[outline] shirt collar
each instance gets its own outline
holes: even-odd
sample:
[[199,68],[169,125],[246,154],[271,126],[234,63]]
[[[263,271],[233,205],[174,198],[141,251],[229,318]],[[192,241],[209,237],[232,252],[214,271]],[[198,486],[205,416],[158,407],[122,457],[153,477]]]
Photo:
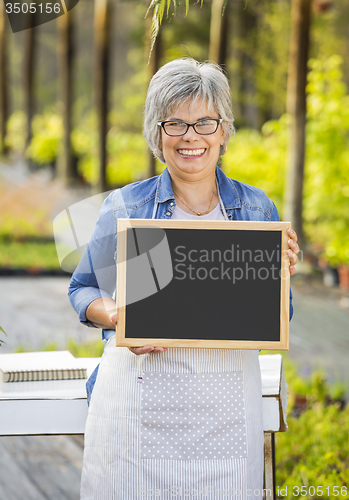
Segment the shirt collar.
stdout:
[[[228,178],[219,167],[216,167],[216,174],[219,191],[220,196],[224,205],[225,209],[241,208],[241,202],[235,185],[233,180]],[[155,203],[163,203],[169,200],[174,200],[174,196],[172,188],[170,175],[167,166],[159,177],[155,197]]]
[[218,167],[216,167],[216,173],[217,181],[219,189],[219,193],[223,203],[226,210],[232,209],[241,208],[241,200],[238,194],[237,189],[235,185],[235,181],[227,177],[222,170]]
[[167,166],[163,172],[158,178],[157,187],[156,189],[155,200],[156,203],[163,203],[169,200],[174,200],[174,195],[172,190],[171,181],[170,175]]

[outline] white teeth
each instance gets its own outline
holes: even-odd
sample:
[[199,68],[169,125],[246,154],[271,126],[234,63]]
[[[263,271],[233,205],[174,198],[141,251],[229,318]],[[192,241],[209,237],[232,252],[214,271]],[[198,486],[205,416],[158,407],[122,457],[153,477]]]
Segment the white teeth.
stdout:
[[204,153],[205,151],[205,149],[190,150],[180,149],[179,148],[178,152],[183,155],[188,156],[198,156]]

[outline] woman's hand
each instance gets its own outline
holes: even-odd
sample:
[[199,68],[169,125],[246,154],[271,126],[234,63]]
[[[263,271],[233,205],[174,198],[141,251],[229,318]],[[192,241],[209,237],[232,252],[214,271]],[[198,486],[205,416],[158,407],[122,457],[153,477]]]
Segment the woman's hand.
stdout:
[[167,350],[167,348],[161,347],[155,347],[151,346],[147,345],[149,346],[135,347],[129,347],[128,349],[137,355],[144,354],[151,352],[163,352]]
[[[167,348],[159,347],[155,347],[148,345],[147,346],[137,347],[128,347],[128,349],[137,355],[145,354],[151,352],[163,352],[167,350]],[[110,322],[114,324],[116,328],[118,319],[118,315],[117,313],[113,313],[109,315]]]
[[295,274],[296,272],[295,266],[298,261],[298,259],[297,255],[300,251],[299,247],[297,243],[297,235],[296,233],[292,228],[288,229],[288,235],[290,238],[288,241],[289,248],[287,252],[290,261],[290,265],[289,269],[290,273],[291,276]]

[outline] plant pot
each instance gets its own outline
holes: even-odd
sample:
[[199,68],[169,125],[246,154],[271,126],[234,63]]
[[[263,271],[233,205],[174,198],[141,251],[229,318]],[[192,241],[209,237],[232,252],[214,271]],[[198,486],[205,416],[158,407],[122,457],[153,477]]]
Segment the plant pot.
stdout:
[[343,264],[338,267],[339,283],[341,289],[349,291],[349,265],[345,264]]

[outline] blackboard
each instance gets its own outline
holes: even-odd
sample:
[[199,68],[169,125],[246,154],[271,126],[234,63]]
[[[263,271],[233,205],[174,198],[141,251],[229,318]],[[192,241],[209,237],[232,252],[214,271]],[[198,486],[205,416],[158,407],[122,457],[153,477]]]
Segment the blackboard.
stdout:
[[234,348],[245,349],[288,349],[290,283],[287,230],[290,226],[290,222],[149,220],[139,219],[119,219],[117,239],[117,307],[119,315],[116,339],[116,346],[137,346],[148,345],[168,347]]

